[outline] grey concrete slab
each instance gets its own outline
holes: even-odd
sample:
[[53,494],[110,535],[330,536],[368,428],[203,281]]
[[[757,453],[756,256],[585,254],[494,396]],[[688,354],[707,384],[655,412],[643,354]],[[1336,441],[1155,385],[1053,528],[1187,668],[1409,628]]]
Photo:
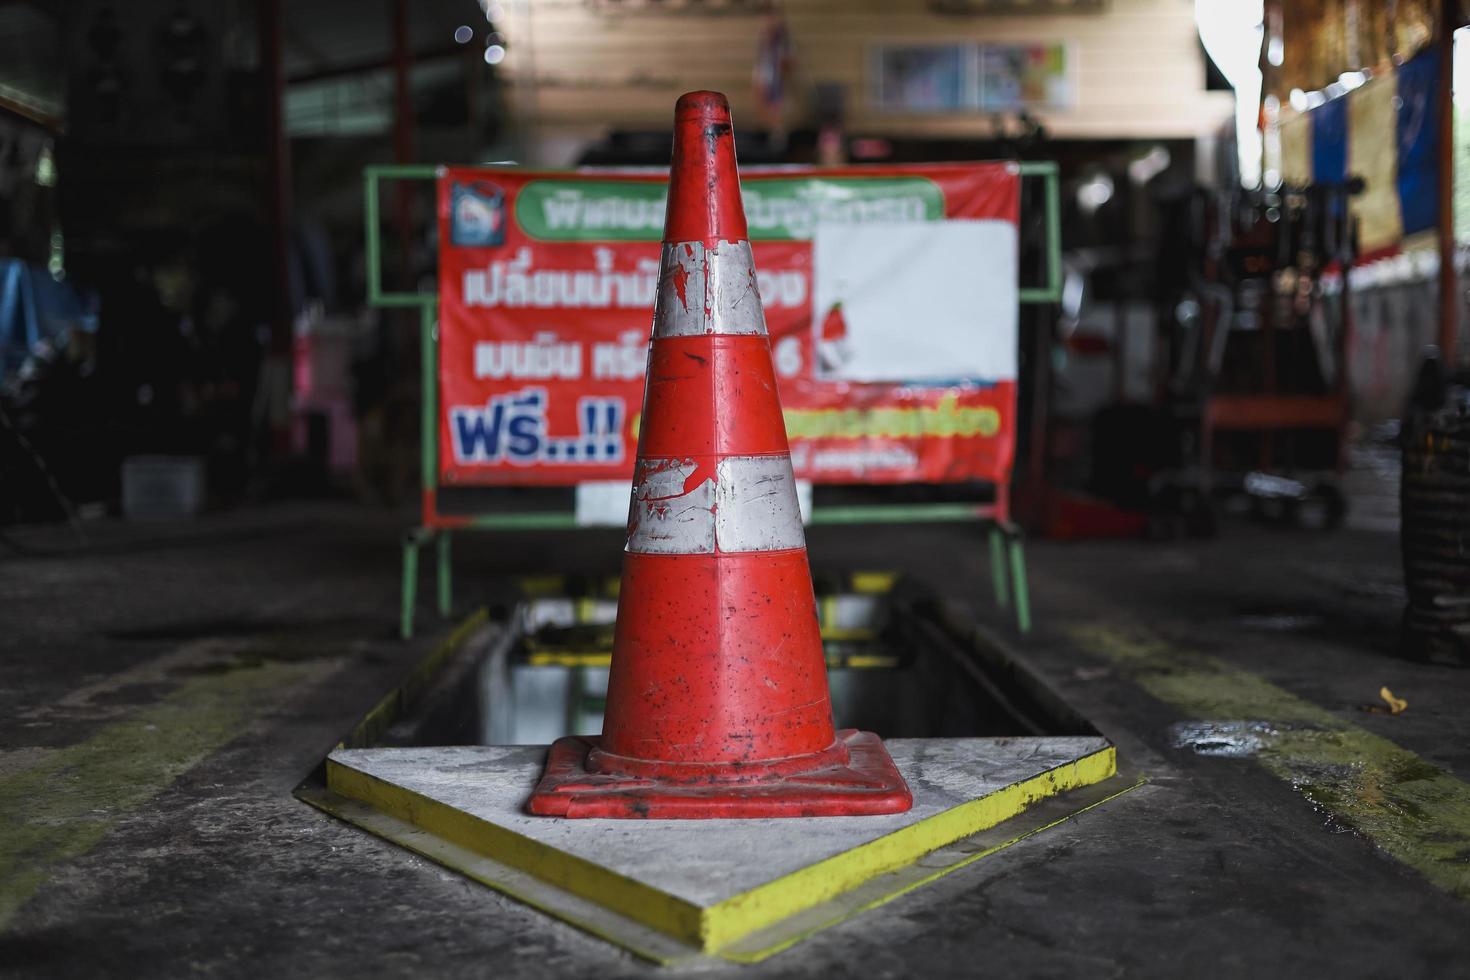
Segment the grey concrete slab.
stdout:
[[[928,819],[1109,748],[1106,739],[1095,737],[1030,737],[1003,739],[904,739],[885,743],[914,795],[914,807],[906,813],[880,816],[779,819],[649,820],[569,819],[530,816],[521,809],[543,770],[545,747],[481,747],[339,749],[330,754],[331,761],[441,803],[705,908]],[[934,841],[930,849],[985,828],[978,824]]]

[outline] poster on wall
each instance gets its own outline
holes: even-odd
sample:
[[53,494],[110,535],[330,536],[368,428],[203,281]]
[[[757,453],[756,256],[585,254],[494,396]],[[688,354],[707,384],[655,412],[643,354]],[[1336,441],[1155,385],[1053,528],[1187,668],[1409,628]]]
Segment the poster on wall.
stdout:
[[[742,191],[797,477],[821,483],[953,482],[1004,479],[1014,455],[1016,357],[1018,169],[1009,163],[885,167],[749,169],[742,174]],[[651,315],[658,278],[666,177],[664,171],[533,172],[507,168],[445,168],[440,183],[439,474],[441,485],[566,485],[628,478],[632,473]]]
[[1029,108],[1066,108],[1075,102],[1066,45],[1062,43],[880,43],[869,46],[869,99],[877,109],[899,112],[1006,112]]

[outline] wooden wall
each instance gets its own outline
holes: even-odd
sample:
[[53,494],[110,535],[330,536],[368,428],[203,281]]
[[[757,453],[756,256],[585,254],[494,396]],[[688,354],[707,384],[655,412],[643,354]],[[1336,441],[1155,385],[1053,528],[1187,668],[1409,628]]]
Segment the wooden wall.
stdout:
[[[978,115],[900,114],[869,108],[867,60],[871,41],[971,40],[1025,43],[1066,42],[1074,84],[1073,106],[1033,113],[1059,138],[1188,138],[1212,132],[1231,115],[1233,100],[1229,92],[1205,92],[1203,57],[1193,23],[1193,0],[1110,0],[1104,13],[1024,14],[950,17],[929,14],[922,0],[785,0],[784,9],[796,51],[795,102],[787,115],[790,125],[803,122],[805,96],[816,82],[834,82],[846,87],[850,133],[897,136],[960,137],[987,132],[990,124]],[[583,0],[505,0],[503,24],[510,52],[501,69],[514,86],[513,107],[522,120],[535,126],[546,145],[611,128],[660,128],[668,125],[673,102],[683,91],[707,87],[727,92],[740,122],[753,119],[752,68],[763,19],[760,15],[711,15],[598,12]]]

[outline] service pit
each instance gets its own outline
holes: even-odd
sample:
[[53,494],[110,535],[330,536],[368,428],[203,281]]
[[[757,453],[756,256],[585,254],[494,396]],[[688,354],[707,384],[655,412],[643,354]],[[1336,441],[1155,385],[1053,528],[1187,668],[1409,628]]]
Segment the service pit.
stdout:
[[497,617],[473,616],[372,712],[297,792],[304,801],[653,961],[670,964],[708,956],[751,963],[1136,787],[1137,777],[1118,775],[1114,747],[1018,662],[961,629],[936,602],[885,574],[859,573],[825,585],[818,597],[835,724],[880,731],[916,797],[911,812],[887,816],[751,820],[565,820],[527,815],[522,808],[544,765],[547,743],[561,735],[599,732],[616,607],[616,583],[562,582]]

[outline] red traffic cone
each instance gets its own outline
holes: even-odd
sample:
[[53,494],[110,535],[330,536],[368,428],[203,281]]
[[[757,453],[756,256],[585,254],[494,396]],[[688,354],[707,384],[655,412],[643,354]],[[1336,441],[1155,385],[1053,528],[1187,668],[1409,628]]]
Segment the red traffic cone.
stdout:
[[789,453],[741,199],[728,103],[722,94],[696,91],[678,101],[667,215],[603,734],[598,738],[567,737],[553,744],[545,773],[527,805],[530,813],[568,817],[683,818],[864,815],[907,811],[911,794],[877,735],[833,728],[822,644]]

